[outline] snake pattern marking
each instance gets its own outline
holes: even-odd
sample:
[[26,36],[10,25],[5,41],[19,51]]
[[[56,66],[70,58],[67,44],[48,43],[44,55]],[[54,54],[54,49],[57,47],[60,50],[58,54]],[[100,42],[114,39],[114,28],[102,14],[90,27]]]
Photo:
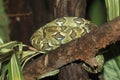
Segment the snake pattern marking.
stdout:
[[[63,18],[58,18],[49,23],[48,23],[45,25],[41,27],[32,35],[31,40],[31,44],[42,53],[44,54],[45,52],[45,54],[49,51],[53,50],[59,47],[63,44],[65,44],[77,38],[81,38],[80,37],[85,35],[85,34],[90,32],[94,27],[98,27],[96,25],[89,21],[84,19],[85,18],[71,17],[61,17]],[[95,72],[93,71],[95,70],[91,70],[91,68],[87,66],[84,65],[85,70],[89,71],[88,72],[96,73],[97,72],[99,71],[99,73],[101,69],[103,64],[103,56],[101,59],[101,55],[100,57],[96,57],[99,58],[96,60],[100,61],[98,63],[98,71],[96,68]]]
[[59,18],[51,22],[40,28],[35,32],[31,38],[31,42],[34,47],[43,53],[45,53],[51,50],[53,50],[57,48],[58,46],[59,48],[61,44],[64,44],[70,42],[72,40],[80,37],[87,33],[89,33],[91,31],[92,27],[96,27],[97,26],[91,23],[91,22],[86,20],[82,18],[72,17],[62,17],[64,18]]

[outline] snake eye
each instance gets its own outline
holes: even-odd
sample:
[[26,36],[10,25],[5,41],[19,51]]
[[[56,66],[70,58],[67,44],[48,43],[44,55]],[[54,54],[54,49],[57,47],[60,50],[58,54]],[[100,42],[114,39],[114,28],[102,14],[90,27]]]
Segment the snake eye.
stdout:
[[66,21],[65,18],[59,18],[55,20],[55,22],[58,26],[62,26],[65,22]]

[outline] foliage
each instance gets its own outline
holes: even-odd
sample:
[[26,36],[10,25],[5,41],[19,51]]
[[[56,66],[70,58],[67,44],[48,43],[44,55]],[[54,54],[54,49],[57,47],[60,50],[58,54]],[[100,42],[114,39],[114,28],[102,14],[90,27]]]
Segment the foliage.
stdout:
[[[14,55],[16,55],[16,52],[13,48],[18,45],[18,42],[14,41],[12,41],[10,42],[1,44],[0,47],[0,59],[1,69],[0,69],[2,73],[1,72],[0,79],[0,80],[4,80],[5,77],[7,73],[7,69],[9,74],[9,76],[8,74],[9,80],[15,80],[14,78],[18,77],[19,78],[19,76],[20,74],[15,76],[15,75],[14,76],[12,74],[16,74],[16,73],[20,72],[20,69],[19,71],[20,67],[18,67],[18,64],[19,60],[18,62],[16,58],[18,57]],[[17,80],[22,80],[22,79],[15,79]],[[10,76],[11,74],[12,76]],[[19,70],[16,70],[17,69]]]
[[[4,5],[3,7],[3,2],[4,1],[0,0],[0,80],[5,80],[5,78],[8,78],[8,80],[23,80],[22,69],[23,68],[25,64],[30,58],[27,57],[34,53],[36,52],[30,50],[26,51],[23,51],[22,48],[26,45],[24,45],[21,43],[16,41],[12,41],[8,42],[6,41],[9,41],[9,36],[8,38],[9,32],[9,22],[8,17],[5,12]],[[16,47],[18,47],[18,50],[13,49]],[[21,53],[22,55],[20,58]]]
[[[118,57],[115,57],[107,61],[104,66],[104,72],[103,70],[104,79],[107,80],[119,80],[120,78],[120,55],[119,55],[115,55]],[[120,14],[120,0],[105,0],[107,11],[107,19],[108,21],[113,19],[119,16]],[[119,48],[114,46],[113,44],[112,49],[114,49],[113,53],[117,54],[118,53],[119,54],[120,52]]]
[[[31,50],[24,51],[23,48],[23,47],[27,46],[25,45],[20,42],[15,41],[11,41],[7,43],[1,43],[0,46],[0,72],[1,70],[0,80],[4,80],[5,76],[8,75],[8,80],[23,80],[22,70],[26,62],[30,59],[31,55],[37,53]],[[8,69],[8,74],[7,72]],[[17,47],[17,51],[16,49]]]
[[16,54],[18,53],[14,53],[12,56],[8,65],[8,79],[11,80],[23,80],[23,77],[21,67],[20,62]]
[[120,10],[119,12],[120,8],[120,0],[105,0],[107,11],[107,19],[108,21],[113,19],[120,15]]

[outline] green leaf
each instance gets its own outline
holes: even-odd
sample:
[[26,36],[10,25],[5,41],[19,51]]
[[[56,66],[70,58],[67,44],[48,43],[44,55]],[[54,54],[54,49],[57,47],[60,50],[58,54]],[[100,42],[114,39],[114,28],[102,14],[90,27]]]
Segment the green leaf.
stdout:
[[119,5],[120,1],[120,0],[105,0],[105,2],[107,10],[107,19],[108,21],[113,19],[120,15],[120,10],[119,12],[120,8],[120,3]]
[[11,41],[7,43],[5,43],[0,45],[0,49],[7,48],[11,49],[20,43],[16,41]]
[[14,51],[13,47],[17,46],[19,44],[20,43],[16,41],[12,41],[10,42],[1,44],[0,47],[0,63],[2,61],[3,62],[11,58],[13,50]]
[[0,38],[0,45],[4,43],[1,37]]
[[120,56],[117,56],[115,59],[116,62],[119,68],[120,68]]
[[[120,80],[120,67],[117,65],[117,61],[115,59],[112,59],[106,62],[104,66],[104,72],[103,75],[105,80]],[[119,56],[120,57],[120,56]],[[120,58],[119,59],[120,59]]]
[[41,53],[37,53],[33,51],[23,51],[21,63],[22,63],[22,68],[24,68],[25,64],[31,59],[35,56]]
[[13,55],[8,65],[8,80],[23,80],[23,77],[21,68],[20,63],[17,56],[15,55],[17,54],[13,54]]
[[1,72],[0,76],[0,80],[5,80],[6,73],[7,71],[7,66],[5,64],[3,67],[1,63],[1,68],[0,72]]

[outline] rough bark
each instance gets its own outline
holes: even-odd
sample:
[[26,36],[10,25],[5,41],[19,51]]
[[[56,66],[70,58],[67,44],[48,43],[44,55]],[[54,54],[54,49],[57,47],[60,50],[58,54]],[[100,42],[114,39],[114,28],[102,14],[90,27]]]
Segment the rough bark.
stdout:
[[49,54],[38,57],[35,61],[32,62],[27,64],[27,65],[24,69],[23,74],[24,72],[24,79],[27,80],[35,80],[35,76],[36,77],[39,75],[55,69],[63,66],[68,64],[69,63],[74,61],[79,60],[83,61],[91,65],[95,65],[95,62],[92,60],[98,51],[99,49],[104,48],[108,45],[109,45],[116,42],[116,41],[120,40],[120,17],[117,18],[109,22],[104,24],[97,28],[96,28],[88,34],[71,42],[60,47],[53,51],[49,52]]

